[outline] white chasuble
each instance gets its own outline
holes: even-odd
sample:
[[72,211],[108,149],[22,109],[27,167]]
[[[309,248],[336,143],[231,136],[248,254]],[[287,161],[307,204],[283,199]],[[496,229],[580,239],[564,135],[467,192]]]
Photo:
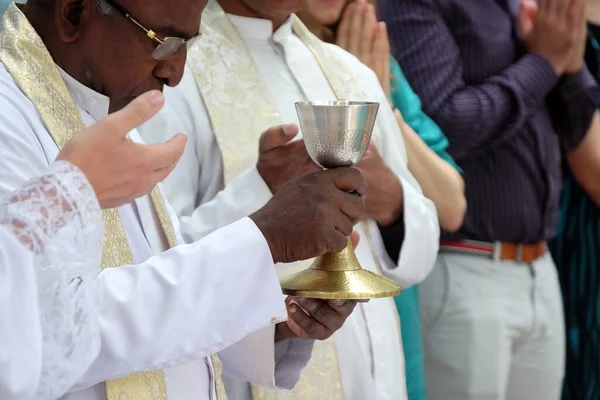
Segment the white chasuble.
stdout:
[[[356,251],[362,267],[385,275],[404,285],[417,284],[428,274],[435,260],[439,230],[434,205],[422,196],[420,188],[407,169],[405,149],[399,128],[373,73],[341,49],[324,44],[310,34],[294,15],[273,34],[271,21],[226,15],[216,1],[210,1],[203,15],[203,39],[188,51],[188,66],[179,87],[165,90],[167,108],[140,130],[147,141],[161,141],[178,132],[188,132],[189,139],[185,154],[173,174],[165,183],[166,194],[179,215],[186,240],[195,240],[223,225],[256,211],[272,196],[255,168],[260,134],[274,124],[298,122],[294,107],[295,101],[344,99],[378,101],[382,104],[374,139],[384,159],[399,176],[404,190],[406,238],[399,260],[392,261],[386,254],[375,221],[367,221],[356,226],[362,239]],[[228,393],[237,393],[235,398],[276,399],[330,399],[405,398],[404,364],[398,318],[393,299],[378,299],[358,306],[332,341],[316,344],[312,360],[294,392],[276,392],[253,387],[252,394],[226,381]],[[278,265],[280,276],[306,268],[309,262]]]
[[[42,70],[53,63],[51,56],[40,47],[29,48],[30,60],[15,56],[12,52],[25,50],[31,43],[27,39],[36,34],[20,11],[13,7],[7,13],[1,34],[6,35],[0,53],[0,59],[20,87],[37,108],[41,118],[54,142],[59,150],[71,139],[87,127],[62,80],[58,69],[48,70],[33,79],[28,73],[28,68]],[[106,396],[108,400],[138,399],[159,400],[167,400],[167,390],[163,370],[157,370],[134,374],[106,382]],[[135,264],[118,209],[104,210],[105,233],[101,269]],[[154,212],[157,217],[168,247],[177,247],[176,234],[164,200],[159,189],[155,188],[150,195]],[[221,378],[220,361],[213,355],[213,364],[216,368],[216,382],[215,387],[218,400],[226,399]],[[56,113],[56,108],[47,107],[56,103],[61,105],[60,113]],[[23,35],[26,39],[19,39],[18,35]]]
[[[155,400],[225,399],[220,381],[219,361],[210,354],[220,353],[226,369],[235,376],[268,386],[287,387],[295,384],[302,369],[310,357],[311,345],[299,345],[285,341],[274,344],[274,325],[288,317],[268,246],[261,233],[250,219],[243,219],[193,244],[174,246],[182,242],[177,220],[157,187],[150,196],[145,196],[128,205],[105,212],[105,245],[102,261],[103,267],[122,266],[103,270],[96,279],[96,291],[99,299],[100,349],[98,356],[65,398],[70,399],[103,400],[107,398]],[[81,84],[56,66],[41,40],[17,6],[13,5],[5,15],[0,28],[0,135],[0,194],[10,192],[23,182],[44,170],[56,157],[61,146],[71,137],[108,114],[109,99]],[[136,129],[129,133],[130,139],[142,142]]]

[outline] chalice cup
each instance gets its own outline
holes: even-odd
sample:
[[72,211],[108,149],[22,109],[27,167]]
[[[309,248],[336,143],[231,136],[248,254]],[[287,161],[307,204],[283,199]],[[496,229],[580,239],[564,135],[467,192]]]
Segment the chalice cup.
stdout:
[[[362,159],[369,145],[380,103],[348,101],[334,101],[332,102],[297,102],[296,108],[305,144],[309,154],[313,161],[324,169],[354,166]],[[402,290],[401,286],[386,278],[364,269],[360,265],[349,237],[347,248],[339,252],[333,252],[317,257],[309,269],[299,272],[281,280],[283,294],[310,298],[357,300],[397,296]]]

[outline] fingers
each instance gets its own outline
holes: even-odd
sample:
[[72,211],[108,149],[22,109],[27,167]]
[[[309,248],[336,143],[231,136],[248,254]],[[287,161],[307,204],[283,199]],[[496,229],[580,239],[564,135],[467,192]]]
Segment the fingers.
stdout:
[[148,169],[152,171],[160,170],[171,166],[177,163],[183,154],[187,140],[187,136],[182,134],[178,134],[165,143],[154,144],[150,145],[136,145],[145,148],[144,155],[145,159],[146,157]]
[[363,17],[365,10],[365,5],[358,3],[355,5],[356,9],[351,20],[349,29],[348,50],[351,54],[357,56],[360,60],[360,46],[362,35],[361,33],[363,29]]
[[520,5],[518,16],[519,31],[520,31],[522,37],[527,38],[533,29],[535,18],[537,14],[537,5],[534,1],[530,0],[523,0]]
[[[372,158],[377,151],[374,143],[372,142],[371,142],[368,147],[363,156],[361,160],[361,163]],[[397,112],[397,110],[393,111],[396,112]]]
[[373,46],[373,54],[372,67],[376,74],[382,86],[389,84],[389,71],[390,67],[389,62],[389,55],[390,53],[389,42],[387,34],[386,24],[380,21],[376,26],[376,31]]
[[540,12],[546,16],[552,16],[556,15],[556,11],[558,8],[558,3],[565,0],[540,0]]
[[323,171],[321,174],[325,177],[331,180],[332,183],[339,189],[345,192],[355,191],[362,197],[366,196],[367,190],[367,182],[361,173],[355,168],[337,168],[331,170]]
[[571,0],[556,0],[553,5],[554,15],[561,18],[564,18],[571,3]]
[[365,197],[350,193],[344,192],[339,192],[336,198],[336,203],[339,207],[340,211],[349,219],[351,223],[359,220],[363,217],[365,210]]
[[298,126],[294,124],[286,124],[284,125],[275,126],[270,128],[266,131],[262,133],[259,142],[259,153],[267,152],[283,145],[287,143],[291,140],[298,134],[299,130]]
[[301,337],[319,340],[324,340],[331,336],[332,333],[322,324],[316,319],[310,315],[310,311],[304,311],[299,305],[294,303],[300,303],[295,299],[289,298],[285,301],[288,305],[288,316],[301,331]]
[[138,97],[123,109],[108,116],[101,121],[95,126],[99,129],[106,130],[105,134],[109,134],[119,138],[124,139],[127,133],[151,119],[164,105],[164,97],[162,93],[158,91],[150,91]]
[[356,248],[358,245],[360,241],[360,233],[357,231],[353,231],[350,236],[351,241],[354,248]]
[[350,29],[350,25],[353,20],[357,7],[357,4],[351,2],[345,9],[342,16],[337,32],[336,44],[342,48],[348,50],[349,43]]
[[331,300],[311,299],[291,296],[286,299],[289,318],[288,325],[295,334],[305,339],[325,340],[342,327],[346,319],[352,312],[358,302],[354,300]]
[[354,225],[351,218],[347,217],[343,212],[339,212],[334,217],[334,224],[336,229],[346,238],[350,236],[353,230]]
[[343,316],[347,316],[351,314],[355,307],[358,301],[352,300],[328,300],[329,305],[339,314]]
[[341,232],[336,229],[332,234],[332,235],[328,237],[327,244],[327,252],[338,252],[344,250],[348,245],[348,236]]
[[576,26],[580,31],[581,29],[585,30],[586,24],[586,8],[587,0],[572,0],[568,12],[568,17],[571,24]]
[[312,338],[323,340],[327,338],[342,326],[346,318],[352,311],[356,303],[352,301],[330,301],[318,299],[311,299],[300,297],[292,297],[285,300],[289,303],[296,303],[299,307],[305,311],[300,317],[305,321],[300,322],[294,318],[294,320],[302,330],[309,334]]
[[175,168],[177,164],[178,163],[173,163],[173,164],[161,169],[155,171],[151,173],[150,178],[152,186],[148,192],[151,191],[154,186],[159,183],[164,181],[171,173]]
[[551,11],[553,6],[553,2],[557,1],[555,0],[540,0],[539,3],[539,12],[540,16],[544,16],[551,15]]
[[374,61],[374,55],[372,51],[373,47],[373,42],[377,21],[374,8],[372,4],[366,4],[363,13],[362,31],[360,36],[359,51],[360,55],[359,58],[366,66],[371,66]]

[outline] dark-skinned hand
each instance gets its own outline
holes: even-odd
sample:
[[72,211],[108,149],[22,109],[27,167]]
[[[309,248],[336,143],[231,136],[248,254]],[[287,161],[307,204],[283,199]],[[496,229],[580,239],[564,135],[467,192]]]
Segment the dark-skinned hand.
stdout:
[[289,319],[285,323],[281,323],[276,326],[276,330],[275,337],[276,341],[293,338],[297,338],[319,340],[326,340],[342,327],[344,323],[356,306],[359,301],[351,300],[331,300],[311,299],[291,296],[286,299],[286,303]]
[[[361,173],[356,168],[339,168],[322,171],[303,176],[287,183],[275,194],[269,203],[250,217],[261,231],[269,245],[274,263],[282,262],[286,263],[313,258],[328,252],[341,250],[347,246],[347,237],[351,235],[355,223],[359,221],[364,209],[367,185]],[[355,190],[361,195],[346,193]]]
[[307,174],[321,170],[312,160],[308,154],[303,140],[291,141],[298,134],[299,130],[298,126],[293,124],[287,125],[281,125],[270,128],[261,135],[259,146],[259,158],[257,164],[257,170],[273,194],[275,194],[283,185],[289,181]]
[[371,144],[367,152],[360,163],[355,166],[362,172],[368,184],[369,190],[369,195],[365,205],[365,212],[362,219],[374,219],[380,226],[387,226],[393,223],[401,216],[403,208],[403,193],[401,183],[396,175],[386,164],[373,144]]

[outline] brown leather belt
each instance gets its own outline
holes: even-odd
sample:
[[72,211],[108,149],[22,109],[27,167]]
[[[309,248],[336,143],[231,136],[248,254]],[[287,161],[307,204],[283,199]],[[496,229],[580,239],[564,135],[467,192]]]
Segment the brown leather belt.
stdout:
[[530,244],[518,244],[501,242],[493,243],[473,241],[442,241],[440,244],[440,251],[458,252],[462,253],[488,256],[502,260],[529,263],[533,262],[545,255],[547,251],[547,247],[546,242],[541,242]]

